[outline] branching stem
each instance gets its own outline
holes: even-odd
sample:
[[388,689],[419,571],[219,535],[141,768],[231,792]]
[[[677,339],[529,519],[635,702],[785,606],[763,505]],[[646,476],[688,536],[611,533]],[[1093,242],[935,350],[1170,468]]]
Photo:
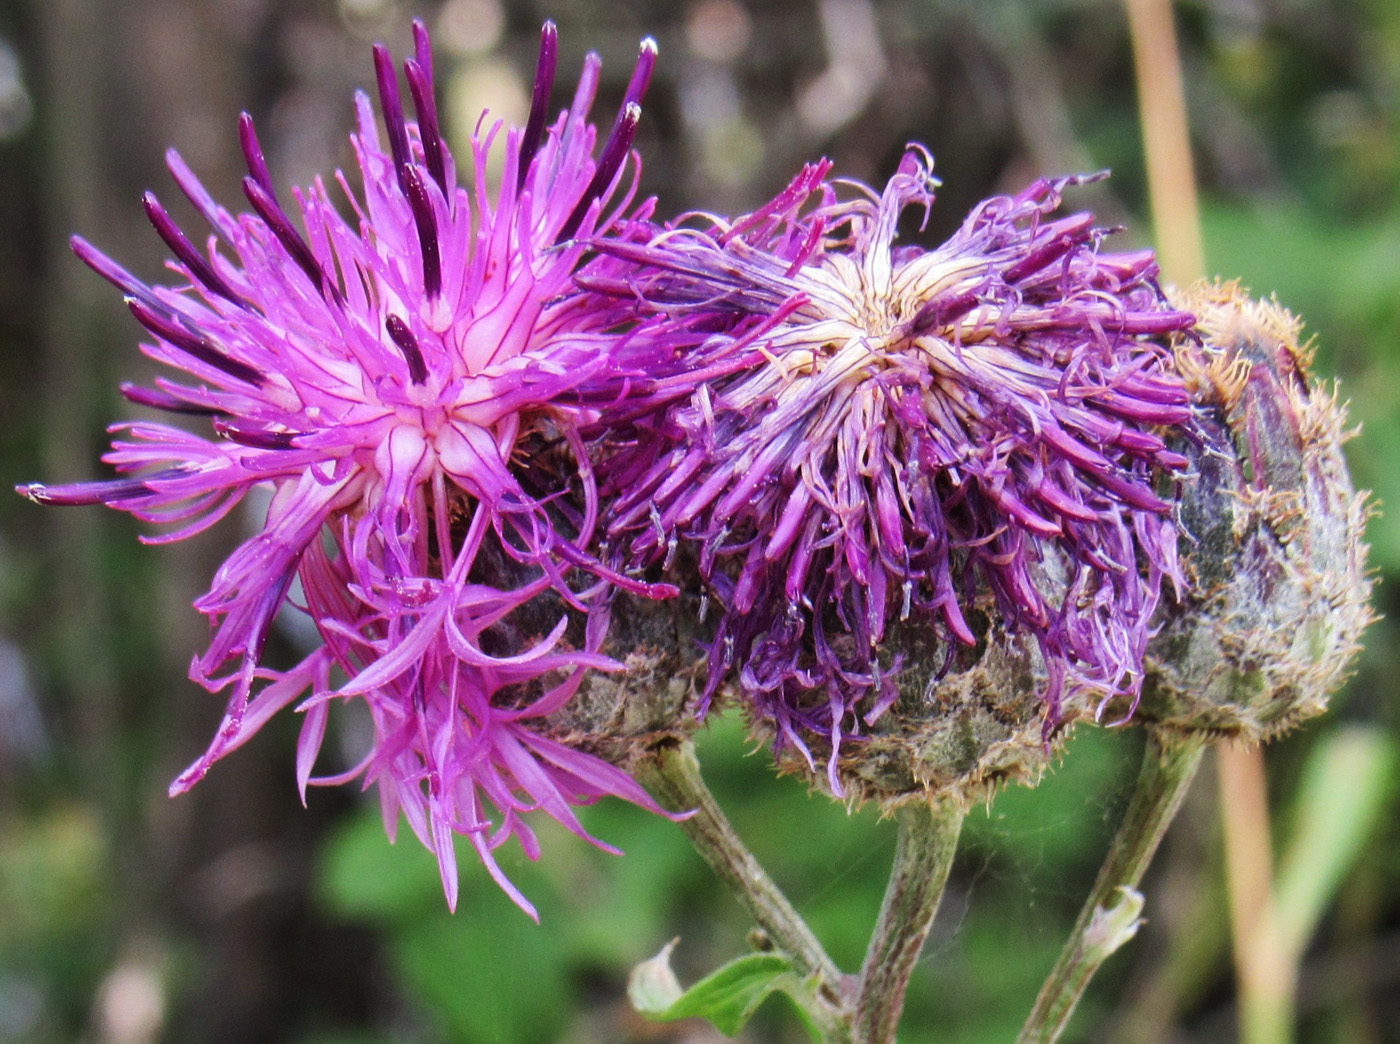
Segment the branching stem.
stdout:
[[[1106,958],[1131,937],[1141,901],[1135,890],[1198,769],[1207,739],[1199,732],[1184,733],[1148,726],[1148,740],[1134,794],[1087,901],[1018,1038],[1018,1044],[1052,1044],[1060,1037],[1091,977]],[[1131,913],[1127,924],[1121,919],[1126,908]]]
[[790,957],[801,975],[816,979],[819,998],[829,1007],[824,1011],[811,1013],[832,1041],[847,1039],[851,1002],[855,986],[853,977],[843,973],[831,959],[807,924],[745,845],[703,781],[691,741],[658,749],[639,769],[639,777],[661,804],[673,811],[694,812],[678,824],[698,851],[728,886],[775,945]]

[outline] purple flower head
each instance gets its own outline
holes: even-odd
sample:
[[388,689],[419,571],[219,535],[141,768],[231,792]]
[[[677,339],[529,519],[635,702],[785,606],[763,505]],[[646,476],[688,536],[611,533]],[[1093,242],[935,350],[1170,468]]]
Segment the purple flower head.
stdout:
[[707,697],[732,680],[749,707],[806,756],[813,736],[829,747],[832,789],[838,746],[876,720],[897,698],[901,656],[881,645],[904,622],[933,628],[949,656],[986,638],[989,625],[1034,636],[1046,667],[1044,730],[1047,738],[1064,719],[1070,701],[1139,691],[1143,653],[1163,577],[1180,582],[1171,507],[1157,488],[1161,473],[1183,468],[1184,458],[1166,448],[1160,429],[1189,421],[1188,394],[1172,367],[1165,335],[1190,326],[1193,318],[1164,304],[1150,252],[1107,254],[1091,214],[1057,215],[1063,190],[1082,179],[1040,180],[1017,195],[992,198],[979,205],[950,240],[933,250],[896,245],[896,224],[907,207],[929,208],[935,186],[928,154],[913,148],[883,191],[840,200],[813,166],[771,205],[743,220],[658,230],[648,244],[620,243],[604,248],[633,271],[611,273],[597,288],[627,291],[655,313],[641,332],[690,360],[693,390],[617,433],[612,485],[621,491],[609,529],[636,567],[664,559],[687,542],[722,613],[711,649]]
[[[262,530],[230,555],[196,606],[212,620],[211,645],[193,663],[190,676],[210,690],[229,692],[225,719],[208,751],[172,784],[172,794],[187,789],[274,713],[303,697],[298,783],[377,782],[391,834],[400,811],[440,861],[449,903],[456,903],[453,835],[463,834],[518,904],[534,913],[500,873],[490,853],[513,835],[532,857],[539,850],[522,814],[537,809],[586,837],[571,808],[609,794],[660,811],[632,778],[599,760],[540,737],[529,726],[571,696],[585,669],[617,667],[598,653],[604,636],[580,616],[612,584],[655,596],[669,593],[610,573],[589,552],[599,520],[599,493],[578,432],[581,401],[607,397],[615,376],[605,324],[572,283],[593,240],[608,236],[633,207],[637,166],[630,149],[657,51],[645,41],[616,123],[601,149],[587,116],[599,81],[600,59],[588,56],[573,102],[551,125],[546,118],[557,53],[555,28],[545,24],[529,124],[522,129],[484,120],[471,140],[471,165],[460,171],[438,128],[428,33],[415,23],[415,55],[403,65],[416,121],[406,120],[396,70],[385,47],[374,48],[379,98],[388,141],[382,143],[368,96],[358,95],[354,146],[363,186],[359,195],[337,174],[351,217],[343,217],[324,182],[279,196],[249,117],[240,124],[250,211],[234,215],[213,200],[176,152],[167,161],[177,184],[213,230],[201,251],[149,194],[145,211],[174,255],[172,286],[148,286],[80,238],[73,241],[78,256],[125,293],[131,311],[152,336],[142,351],[185,376],[122,390],[137,405],[209,418],[212,437],[148,420],[120,425],[107,459],[123,477],[99,482],[19,488],[41,504],[105,503],[170,529],[149,542],[181,540],[219,521],[255,486],[274,491]],[[364,762],[340,777],[312,778],[332,701],[363,697],[375,722],[375,744]],[[293,670],[279,671],[262,663],[269,626],[298,581],[323,643]],[[504,180],[493,189],[486,175],[490,151],[505,149]],[[649,202],[627,219],[646,219]]]

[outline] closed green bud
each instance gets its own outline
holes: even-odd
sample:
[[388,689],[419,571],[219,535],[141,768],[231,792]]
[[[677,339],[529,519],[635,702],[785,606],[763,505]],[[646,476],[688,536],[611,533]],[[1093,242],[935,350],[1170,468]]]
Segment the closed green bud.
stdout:
[[1336,390],[1311,379],[1312,345],[1299,343],[1301,323],[1276,303],[1251,300],[1237,284],[1200,285],[1180,295],[1175,303],[1199,316],[1193,337],[1183,337],[1177,349],[1178,366],[1198,408],[1198,440],[1182,442],[1196,475],[1184,484],[1181,502],[1182,558],[1189,585],[1182,600],[1165,605],[1161,629],[1149,645],[1139,718],[1177,727],[1208,730],[1253,741],[1266,740],[1319,713],[1345,677],[1363,631],[1372,618],[1363,529],[1368,512],[1367,496],[1354,490],[1341,447],[1352,432]]

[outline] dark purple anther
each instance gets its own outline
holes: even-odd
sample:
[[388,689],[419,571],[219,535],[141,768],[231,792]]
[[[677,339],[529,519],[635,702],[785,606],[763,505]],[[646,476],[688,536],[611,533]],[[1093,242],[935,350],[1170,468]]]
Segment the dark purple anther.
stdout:
[[430,35],[423,19],[413,19],[412,24],[412,32],[414,40],[415,56],[414,61],[423,71],[429,83],[433,82],[434,69]]
[[1126,334],[1154,336],[1191,328],[1196,318],[1192,313],[1164,311],[1156,314],[1135,313],[1122,316],[1104,323],[1105,327]]
[[252,448],[278,450],[292,448],[294,439],[301,433],[293,432],[272,432],[246,429],[229,420],[215,419],[212,425],[216,433],[232,442]]
[[250,174],[272,200],[276,201],[276,194],[265,157],[256,134],[252,117],[246,111],[239,116],[239,133],[241,145]]
[[70,238],[70,245],[76,255],[100,276],[121,290],[124,295],[143,301],[153,308],[163,308],[149,287],[80,236],[75,235]]
[[425,293],[430,300],[435,300],[441,293],[441,267],[438,234],[432,203],[427,186],[419,169],[410,165],[400,174],[411,208],[420,243]]
[[416,60],[409,60],[405,65],[405,71],[418,120],[420,138],[422,143],[425,161],[430,174],[446,196],[448,191],[441,136],[434,98],[432,73]]
[[47,485],[40,483],[22,484],[15,487],[16,492],[37,503],[66,506],[104,504],[134,499],[151,493],[148,483],[154,480],[177,477],[182,473],[181,469],[171,468],[140,478],[133,478],[59,485]]
[[572,238],[580,226],[592,203],[606,192],[625,159],[634,139],[641,113],[640,105],[630,101],[620,113],[604,149],[593,177],[578,203],[562,227],[557,241],[561,242]]
[[194,279],[216,294],[237,305],[244,306],[245,302],[237,295],[200,254],[163,208],[154,194],[148,191],[143,197],[143,205],[148,218],[165,243],[188,270]]
[[540,46],[529,118],[521,141],[518,177],[518,188],[523,187],[531,164],[542,140],[546,123],[549,101],[557,65],[558,38],[555,23],[547,20],[542,26]]
[[136,298],[127,298],[127,304],[134,317],[151,332],[182,351],[237,380],[259,387],[265,385],[266,377],[252,366],[227,356],[206,339],[182,326],[173,316],[159,313],[144,301]]
[[309,245],[293,227],[288,218],[275,199],[268,195],[260,184],[252,178],[244,178],[243,185],[245,195],[255,210],[284,248],[322,294],[341,304],[342,298],[339,291],[315,257]]
[[948,326],[969,313],[980,302],[977,292],[968,291],[951,297],[932,300],[921,307],[910,324],[908,333],[913,338],[933,330]]
[[118,388],[125,399],[133,403],[166,412],[182,414],[207,416],[218,412],[210,407],[184,400],[159,389],[146,387],[123,381]]
[[373,49],[373,55],[383,116],[389,138],[391,152],[402,188],[404,167],[410,160],[407,134],[395,67],[388,49],[382,44],[376,44]]
[[1047,267],[1085,239],[1093,226],[1093,214],[1084,213],[1057,223],[1053,239],[1038,246],[1005,272],[1004,279],[1009,284],[1013,284]]
[[629,104],[641,104],[648,89],[658,56],[658,48],[655,40],[651,37],[646,37],[640,42],[638,59],[623,100],[624,109]]
[[284,601],[296,573],[295,569],[288,569],[271,585],[264,590],[258,600],[250,641],[245,653],[255,660],[261,660],[266,645],[272,619]]
[[416,384],[421,384],[426,381],[428,373],[424,358],[416,338],[405,322],[396,315],[389,315],[386,319],[386,327],[391,338],[404,356],[407,362],[411,380]]

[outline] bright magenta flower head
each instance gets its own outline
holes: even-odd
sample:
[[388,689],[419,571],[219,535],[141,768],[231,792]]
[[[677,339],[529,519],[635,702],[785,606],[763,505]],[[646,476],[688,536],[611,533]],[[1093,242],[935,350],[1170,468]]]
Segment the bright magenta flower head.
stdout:
[[[522,813],[539,810],[583,835],[571,807],[610,794],[660,811],[630,776],[590,756],[545,739],[528,726],[572,695],[585,669],[617,666],[598,653],[603,636],[579,615],[611,583],[660,594],[607,571],[589,554],[599,515],[597,488],[578,433],[580,401],[610,397],[614,372],[600,316],[572,284],[592,240],[607,236],[632,205],[631,146],[656,51],[646,40],[615,125],[600,152],[589,116],[601,64],[590,54],[571,107],[546,126],[558,44],[552,23],[545,26],[530,118],[525,129],[484,122],[472,140],[471,165],[460,171],[438,129],[428,34],[417,24],[415,57],[404,65],[417,122],[405,120],[395,67],[383,46],[374,51],[387,148],[366,95],[358,95],[354,146],[364,187],[359,195],[337,174],[353,216],[342,217],[322,181],[280,200],[248,117],[240,124],[251,213],[232,214],[214,202],[176,152],[167,156],[175,181],[214,230],[206,252],[195,247],[151,194],[144,200],[149,218],[175,256],[176,285],[149,287],[80,238],[73,241],[78,256],[125,293],[131,311],[154,337],[142,351],[188,377],[122,390],[137,405],[209,417],[216,439],[146,420],[125,424],[105,459],[125,476],[110,481],[19,489],[41,504],[107,503],[148,522],[177,525],[150,542],[181,540],[215,523],[257,485],[274,490],[265,524],[224,563],[197,605],[212,621],[212,640],[190,674],[209,690],[230,692],[224,722],[210,748],[171,787],[179,793],[307,690],[297,769],[299,785],[355,778],[378,784],[390,832],[402,809],[416,834],[438,855],[450,904],[457,896],[453,837],[463,833],[518,904],[532,909],[502,876],[490,853],[513,835],[532,857],[539,851]],[[365,762],[337,779],[311,779],[331,701],[362,696],[375,720],[376,740]],[[291,671],[276,671],[261,662],[269,627],[298,577],[323,644]],[[487,157],[493,148],[506,151],[502,185],[487,187]]]
[[779,739],[806,752],[815,738],[828,750],[833,791],[839,744],[877,720],[900,695],[901,654],[889,637],[896,626],[933,628],[952,666],[958,650],[1003,633],[1032,636],[1045,664],[1046,736],[1059,727],[1070,699],[1092,706],[1140,689],[1144,649],[1163,577],[1179,580],[1171,507],[1157,487],[1161,476],[1186,464],[1163,440],[1161,428],[1189,421],[1188,393],[1173,369],[1164,336],[1192,325],[1192,317],[1165,305],[1150,252],[1108,254],[1090,214],[1056,216],[1063,190],[1078,180],[1046,181],[981,204],[951,239],[932,250],[896,245],[896,225],[906,208],[929,208],[935,184],[928,155],[915,148],[882,192],[843,201],[813,166],[768,207],[743,219],[654,231],[649,244],[618,243],[604,248],[635,269],[593,281],[596,289],[629,292],[654,309],[653,338],[688,357],[699,387],[617,433],[609,487],[620,493],[610,532],[637,566],[657,561],[689,542],[722,613],[709,655],[709,694],[728,681]]

